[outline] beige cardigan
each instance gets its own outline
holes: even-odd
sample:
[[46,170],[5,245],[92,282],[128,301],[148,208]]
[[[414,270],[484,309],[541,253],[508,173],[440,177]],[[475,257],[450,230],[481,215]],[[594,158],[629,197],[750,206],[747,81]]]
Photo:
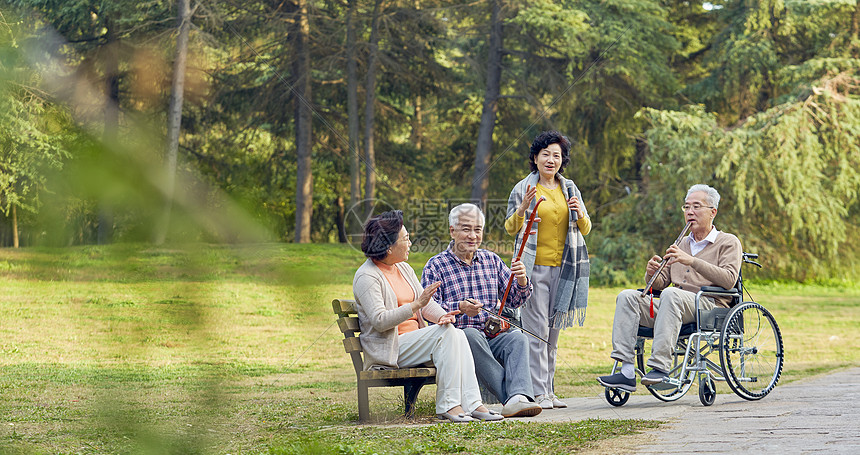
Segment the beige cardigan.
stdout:
[[[661,290],[672,284],[685,290],[696,293],[703,286],[718,286],[729,289],[734,287],[737,281],[742,261],[742,249],[740,241],[736,236],[723,232],[719,232],[714,243],[708,245],[694,257],[693,263],[689,266],[679,263],[675,263],[663,270],[653,284],[654,290]],[[691,254],[690,240],[688,235],[679,244],[680,249],[688,254]],[[718,306],[728,307],[730,299],[717,297],[715,301]],[[650,278],[646,273],[646,281]]]
[[[359,337],[364,353],[364,370],[398,368],[399,348],[397,326],[412,316],[411,305],[398,306],[397,298],[394,291],[381,271],[372,260],[368,259],[359,268],[354,276],[353,289],[361,332]],[[418,318],[419,328],[427,326],[424,319],[435,321],[447,312],[432,299],[419,313]],[[412,288],[417,298],[424,291],[413,269],[405,262],[394,264]]]

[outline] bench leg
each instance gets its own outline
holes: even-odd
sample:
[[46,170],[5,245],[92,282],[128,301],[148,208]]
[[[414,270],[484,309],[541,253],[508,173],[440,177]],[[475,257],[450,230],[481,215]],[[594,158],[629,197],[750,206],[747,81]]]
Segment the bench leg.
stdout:
[[411,383],[404,386],[404,401],[405,417],[410,418],[414,416],[415,404],[418,395],[422,387],[427,384],[428,381],[424,380],[420,380]]
[[369,405],[368,391],[368,387],[362,381],[358,381],[357,387],[359,415],[359,423],[364,423],[368,421],[370,416]]

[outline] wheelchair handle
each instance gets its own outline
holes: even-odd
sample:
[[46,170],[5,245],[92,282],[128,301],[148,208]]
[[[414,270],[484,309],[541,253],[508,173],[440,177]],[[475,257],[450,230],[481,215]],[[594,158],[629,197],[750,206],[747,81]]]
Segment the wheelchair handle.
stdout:
[[743,252],[742,255],[743,262],[757,266],[758,268],[762,268],[763,266],[759,263],[753,260],[753,259],[757,259],[759,255],[757,254],[751,253],[747,253]]

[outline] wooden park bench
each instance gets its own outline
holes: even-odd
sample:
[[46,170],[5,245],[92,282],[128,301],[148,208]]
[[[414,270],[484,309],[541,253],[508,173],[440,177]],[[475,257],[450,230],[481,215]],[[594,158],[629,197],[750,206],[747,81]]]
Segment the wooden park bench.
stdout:
[[409,417],[413,415],[416,400],[420,390],[425,384],[435,384],[436,368],[432,367],[420,367],[364,371],[362,349],[359,339],[357,335],[360,331],[360,326],[354,306],[354,300],[336,299],[332,301],[333,312],[338,316],[338,325],[344,336],[343,344],[346,352],[350,355],[357,378],[357,388],[359,415],[359,423],[368,422],[370,412],[369,408],[368,389],[372,387],[404,387],[404,394],[405,416]]

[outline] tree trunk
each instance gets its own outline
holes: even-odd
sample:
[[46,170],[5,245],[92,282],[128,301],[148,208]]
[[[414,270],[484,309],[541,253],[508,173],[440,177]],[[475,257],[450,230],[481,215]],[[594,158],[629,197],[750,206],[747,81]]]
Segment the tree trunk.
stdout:
[[17,213],[16,206],[12,205],[12,224],[13,248],[19,248],[19,237],[18,230]]
[[155,243],[160,245],[164,243],[169,229],[170,219],[174,196],[176,180],[178,145],[181,127],[185,77],[187,64],[187,57],[190,23],[190,0],[178,0],[177,22],[179,30],[177,39],[176,58],[174,64],[170,99],[168,108],[166,152],[165,157],[165,178],[164,185],[165,203],[160,224],[157,228]]
[[371,25],[366,86],[364,144],[366,174],[365,185],[365,212],[366,218],[371,216],[374,204],[376,179],[374,141],[373,130],[375,92],[375,78],[378,64],[377,60],[379,36],[379,25],[381,0],[375,0]]
[[493,144],[492,139],[500,93],[502,36],[501,10],[500,4],[498,0],[491,2],[492,11],[491,15],[488,63],[487,68],[487,81],[479,130],[476,144],[475,171],[472,184],[471,197],[473,201],[482,203],[486,202],[489,183],[489,167]]
[[423,129],[423,117],[422,98],[420,95],[416,97],[414,104],[414,110],[415,114],[413,119],[410,137],[411,142],[419,153],[422,149]]
[[[105,105],[104,120],[103,141],[110,149],[117,146],[119,122],[119,56],[118,43],[115,24],[112,18],[108,17],[106,21],[106,31],[107,43],[105,47],[105,80],[107,95],[107,100]],[[101,245],[110,243],[113,235],[113,210],[110,204],[103,195],[98,202],[97,243]]]
[[310,243],[312,206],[313,202],[313,178],[311,166],[312,136],[311,88],[310,77],[309,25],[307,0],[299,0],[297,4],[294,35],[294,59],[293,63],[294,85],[294,111],[296,138],[297,160],[295,243]]
[[[851,32],[852,36],[856,39],[860,36],[860,0],[857,0],[855,9],[852,18],[852,23]],[[856,53],[855,56],[856,59]]]
[[348,143],[350,158],[350,194],[349,205],[350,209],[354,208],[361,198],[360,160],[358,99],[358,85],[356,53],[356,35],[354,19],[358,0],[350,0],[347,12],[347,87],[348,121]]
[[345,225],[345,210],[343,198],[341,195],[336,198],[336,222],[338,233],[338,238],[340,243],[347,243],[348,241]]

